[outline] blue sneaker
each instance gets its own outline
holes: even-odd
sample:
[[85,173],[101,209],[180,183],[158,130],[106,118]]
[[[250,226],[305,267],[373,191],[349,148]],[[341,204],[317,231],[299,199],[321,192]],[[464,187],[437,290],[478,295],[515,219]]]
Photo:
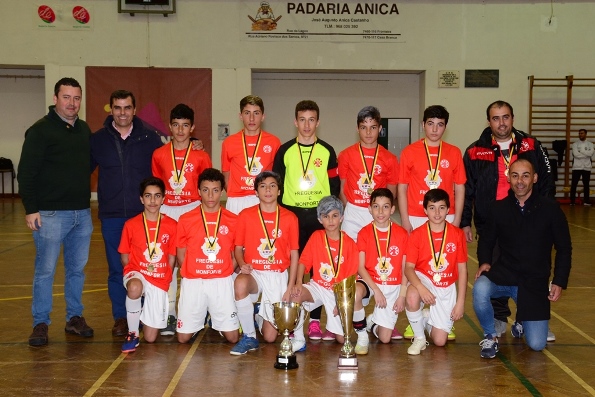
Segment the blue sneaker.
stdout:
[[240,341],[231,349],[230,354],[233,355],[241,355],[245,354],[249,351],[252,351],[258,349],[259,345],[258,339],[244,335]]
[[306,343],[305,339],[292,339],[291,342],[292,345],[292,349],[294,353],[301,352],[305,352],[306,350]]
[[523,337],[524,332],[522,323],[518,322],[515,321],[511,327],[511,333],[514,338],[519,338],[519,339]]
[[482,348],[480,354],[481,358],[494,358],[499,350],[499,345],[497,339],[492,339],[492,337],[488,335],[479,344]]
[[133,332],[129,332],[125,339],[125,341],[123,344],[121,349],[122,353],[127,353],[134,352],[139,345],[140,340],[138,336]]

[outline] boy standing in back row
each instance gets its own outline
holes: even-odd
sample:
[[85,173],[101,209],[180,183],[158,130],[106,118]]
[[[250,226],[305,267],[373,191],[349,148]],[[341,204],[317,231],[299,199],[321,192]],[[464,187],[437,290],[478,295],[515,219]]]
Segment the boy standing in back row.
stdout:
[[254,194],[254,178],[263,171],[272,169],[274,157],[280,145],[280,140],[275,136],[261,129],[261,125],[265,118],[263,101],[259,96],[249,95],[240,100],[240,117],[244,126],[243,130],[230,136],[223,141],[221,157],[221,165],[227,191],[226,209],[236,214],[240,213],[243,209],[259,203],[258,197]]
[[[198,177],[203,170],[212,166],[210,157],[205,151],[193,150],[190,138],[195,127],[194,122],[194,111],[185,104],[177,104],[170,113],[170,122],[169,127],[172,134],[172,142],[158,149],[153,153],[152,164],[152,171],[153,175],[162,179],[166,185],[165,199],[160,211],[177,221],[181,215],[197,207],[200,203],[200,197],[198,191]],[[173,277],[168,291],[169,301],[169,311],[167,327],[161,330],[161,335],[174,335],[176,328],[176,313],[175,308],[177,292],[177,265],[173,270]]]
[[398,179],[398,164],[397,157],[382,146],[378,144],[378,136],[382,129],[380,111],[372,106],[366,106],[357,114],[357,124],[360,141],[344,150],[339,154],[338,161],[339,166],[338,170],[341,183],[340,198],[345,206],[345,213],[342,228],[352,239],[357,240],[357,235],[362,228],[372,222],[372,216],[369,210],[370,196],[375,189],[382,188],[388,188],[395,198]]
[[[301,253],[313,232],[323,228],[317,217],[317,205],[322,198],[331,195],[339,197],[340,191],[340,183],[336,153],[331,145],[316,137],[316,131],[320,122],[319,118],[320,112],[316,102],[309,100],[303,100],[296,105],[294,123],[297,128],[298,134],[296,139],[292,139],[281,146],[275,157],[273,170],[281,176],[282,183],[281,200],[282,205],[291,211],[299,218],[299,249]],[[321,307],[311,312],[311,318],[308,331],[310,339],[317,340],[335,340],[335,335],[328,330],[323,334],[320,328]]]

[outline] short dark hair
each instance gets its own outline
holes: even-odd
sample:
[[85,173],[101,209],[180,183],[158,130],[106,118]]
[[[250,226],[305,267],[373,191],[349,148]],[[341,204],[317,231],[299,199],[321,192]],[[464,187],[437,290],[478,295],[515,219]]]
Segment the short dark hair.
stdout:
[[68,86],[81,88],[81,92],[82,91],[82,87],[81,86],[77,80],[71,77],[63,77],[65,78],[62,78],[55,84],[54,89],[54,95],[57,97],[59,93],[61,85],[62,86]]
[[511,117],[515,118],[514,117],[514,114],[512,106],[507,102],[501,100],[497,100],[489,105],[486,110],[486,115],[488,122],[490,119],[490,109],[494,107],[500,108],[504,107],[508,107],[510,109]]
[[423,208],[427,209],[428,203],[435,203],[440,201],[444,201],[447,207],[450,208],[450,201],[448,193],[445,190],[437,188],[439,189],[431,189],[424,195],[423,204]]
[[370,206],[377,198],[381,197],[385,197],[389,199],[392,207],[394,204],[394,197],[391,191],[387,188],[378,188],[373,191],[373,192],[370,197]]
[[357,125],[360,126],[358,125],[366,120],[366,119],[371,118],[371,119],[376,121],[380,126],[381,122],[381,117],[380,112],[376,107],[372,106],[366,106],[359,111],[357,117]]
[[136,103],[135,98],[132,92],[125,90],[115,90],[110,96],[110,108],[112,107],[114,100],[121,99],[126,99],[130,97],[134,108],[136,108]]
[[449,113],[445,107],[440,105],[431,105],[424,110],[423,117],[424,124],[428,119],[435,118],[440,119],[444,119],[446,126],[448,123],[449,117]]
[[170,123],[175,119],[189,119],[192,125],[194,124],[194,110],[185,104],[178,104],[171,110],[170,115]]
[[583,129],[579,129],[579,133],[582,132],[584,132],[586,135],[588,133],[586,129],[582,128]]
[[298,103],[295,108],[295,117],[297,120],[298,114],[298,112],[303,111],[315,111],[317,116],[317,119],[319,119],[320,113],[317,103],[311,100],[303,100],[299,102]]
[[248,105],[258,106],[263,114],[264,112],[264,106],[263,101],[259,96],[253,95],[248,95],[241,99],[240,104],[240,112],[242,112],[244,108]]
[[139,186],[139,194],[141,197],[143,196],[145,191],[148,186],[156,186],[160,189],[162,194],[165,194],[165,186],[164,182],[160,178],[152,176],[153,177],[144,178],[146,179],[142,180]]
[[222,189],[225,189],[225,179],[223,174],[220,170],[213,168],[205,168],[201,173],[198,178],[198,187],[200,191],[201,182],[205,181],[216,182],[220,182]]
[[270,177],[273,177],[276,181],[279,186],[280,189],[281,187],[281,178],[279,174],[275,172],[271,171],[262,171],[261,173],[257,175],[254,181],[254,189],[257,190],[258,184],[259,184],[266,179]]

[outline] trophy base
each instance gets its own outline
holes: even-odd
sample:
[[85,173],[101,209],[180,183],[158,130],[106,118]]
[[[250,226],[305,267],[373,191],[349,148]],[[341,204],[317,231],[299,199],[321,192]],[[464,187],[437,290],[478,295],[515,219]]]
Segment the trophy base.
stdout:
[[274,367],[277,369],[284,370],[288,370],[297,369],[299,366],[297,362],[296,356],[294,355],[287,356],[277,355],[276,364],[275,362]]
[[353,356],[348,358],[344,357],[339,357],[338,369],[341,370],[358,370],[358,366],[357,357]]

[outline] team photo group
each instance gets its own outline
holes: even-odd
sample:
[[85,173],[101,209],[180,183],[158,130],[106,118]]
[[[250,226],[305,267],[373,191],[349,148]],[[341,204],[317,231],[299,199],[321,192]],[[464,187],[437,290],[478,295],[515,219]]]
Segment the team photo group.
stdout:
[[[554,175],[546,150],[537,139],[515,128],[512,105],[499,99],[486,107],[487,128],[463,151],[442,139],[450,117],[446,107],[432,104],[423,111],[423,137],[407,145],[397,157],[378,142],[382,130],[380,110],[368,105],[352,116],[359,140],[339,153],[317,135],[321,111],[314,100],[302,100],[294,106],[296,137],[285,143],[262,129],[266,111],[262,98],[249,94],[239,102],[239,116],[244,128],[222,141],[220,169],[215,169],[200,140],[193,139],[194,110],[184,104],[175,105],[169,115],[170,140],[165,144],[156,130],[135,115],[137,102],[132,92],[120,89],[110,94],[110,112],[102,128],[94,133],[79,116],[83,89],[75,79],[63,78],[56,83],[50,111],[27,130],[18,168],[19,188],[36,249],[33,288],[31,346],[47,346],[55,271],[63,248],[67,333],[91,338],[95,332],[83,316],[82,294],[93,226],[90,203],[91,173],[98,169],[98,211],[108,268],[108,290],[114,323],[111,334],[122,339],[122,353],[133,353],[142,342],[153,343],[162,335],[175,336],[179,343],[191,343],[205,326],[219,332],[229,345],[231,355],[241,356],[277,339],[287,330],[277,368],[292,369],[285,360],[307,350],[309,339],[343,343],[342,356],[353,341],[352,356],[368,354],[370,341],[411,340],[406,353],[417,356],[430,345],[443,346],[456,338],[454,323],[464,317],[467,286],[471,283],[472,305],[484,335],[478,346],[482,358],[495,358],[499,349],[498,338],[507,331],[508,317],[514,320],[509,332],[538,352],[556,337],[549,328],[550,304],[560,299],[570,274],[572,249],[567,219],[555,199]],[[468,243],[476,241],[479,267],[468,268]],[[398,315],[404,313],[409,324],[404,330],[396,329]],[[292,320],[280,319],[284,308],[291,308]],[[509,299],[514,301],[516,310],[511,313]],[[347,284],[351,292],[337,292]]]

